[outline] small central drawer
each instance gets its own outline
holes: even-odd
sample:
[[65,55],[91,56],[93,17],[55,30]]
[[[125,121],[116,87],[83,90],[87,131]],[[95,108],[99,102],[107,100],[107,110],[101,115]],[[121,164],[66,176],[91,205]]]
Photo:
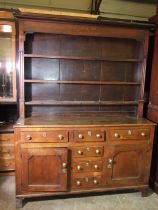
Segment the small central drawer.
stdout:
[[101,172],[103,167],[103,162],[101,160],[97,160],[93,161],[85,160],[79,161],[81,160],[76,160],[72,163],[73,167],[73,172],[79,172],[77,173],[88,172]]
[[97,188],[102,186],[102,176],[100,175],[95,175],[97,176],[91,175],[87,175],[81,176],[74,174],[74,176],[72,178],[72,189],[75,190],[91,188]]
[[74,141],[79,142],[96,141],[104,141],[105,137],[105,135],[104,131],[96,130],[80,130],[78,131],[74,131]]
[[21,140],[27,142],[62,142],[60,143],[64,142],[68,142],[68,131],[60,130],[56,130],[58,131],[27,131],[21,132]]
[[113,140],[117,141],[122,140],[148,140],[150,137],[150,129],[144,128],[122,128],[124,129],[120,128],[121,129],[115,128],[117,129],[113,128],[115,129],[109,129],[107,133],[107,136],[108,140]]
[[99,157],[103,156],[104,150],[103,146],[97,146],[99,147],[95,146],[87,146],[83,147],[76,147],[72,148],[72,156],[75,157]]

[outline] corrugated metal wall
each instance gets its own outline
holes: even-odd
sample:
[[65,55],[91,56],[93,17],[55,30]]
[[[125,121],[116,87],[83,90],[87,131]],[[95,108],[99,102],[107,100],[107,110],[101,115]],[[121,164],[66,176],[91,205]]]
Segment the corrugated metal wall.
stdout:
[[6,8],[11,7],[11,6],[15,8],[20,7],[24,7],[41,8],[53,8],[66,9],[70,9],[81,10],[86,11],[90,9],[91,4],[91,0],[56,0],[0,0],[1,5],[3,5],[0,7],[4,7]]
[[[118,18],[132,20],[146,20],[150,17],[154,15],[156,12],[156,4],[157,0],[138,0],[140,1],[134,0],[102,0],[102,3],[100,8],[101,12],[101,15],[106,17],[113,18]],[[86,11],[86,12],[90,11],[91,5],[91,0],[0,0],[0,7],[7,8],[17,8],[22,7],[52,9],[62,9],[71,10]]]
[[156,1],[149,0],[143,1],[117,0],[103,0],[101,6],[100,11],[104,13],[102,13],[102,16],[104,16],[112,18],[119,18],[133,20],[148,20],[149,17],[151,17],[156,14]]

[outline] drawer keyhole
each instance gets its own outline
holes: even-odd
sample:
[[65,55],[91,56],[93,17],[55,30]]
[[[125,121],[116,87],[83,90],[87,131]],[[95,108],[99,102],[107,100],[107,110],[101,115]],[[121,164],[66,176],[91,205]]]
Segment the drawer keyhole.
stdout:
[[128,130],[128,135],[131,136],[132,135],[132,131],[130,130]]
[[43,137],[47,137],[47,132],[43,132]]

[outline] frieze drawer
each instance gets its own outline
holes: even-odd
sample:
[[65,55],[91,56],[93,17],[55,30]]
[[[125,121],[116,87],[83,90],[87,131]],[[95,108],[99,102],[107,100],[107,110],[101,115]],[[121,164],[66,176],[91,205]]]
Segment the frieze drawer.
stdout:
[[108,138],[108,140],[117,140],[115,141],[124,140],[148,140],[150,137],[150,129],[144,128],[128,128],[124,129],[120,128],[121,129],[115,128],[117,129],[112,129],[108,130],[107,134]]
[[25,142],[62,142],[60,143],[64,142],[68,142],[68,139],[69,135],[68,131],[60,130],[56,130],[58,131],[27,131],[21,132],[21,140]]

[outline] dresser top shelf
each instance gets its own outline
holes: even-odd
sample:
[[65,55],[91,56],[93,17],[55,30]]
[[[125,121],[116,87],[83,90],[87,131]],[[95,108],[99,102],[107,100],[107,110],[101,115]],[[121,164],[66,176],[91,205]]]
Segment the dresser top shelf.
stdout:
[[112,126],[116,125],[119,126],[144,125],[153,125],[155,124],[151,122],[144,118],[138,118],[131,116],[122,116],[124,115],[118,116],[113,116],[107,115],[107,116],[102,113],[95,113],[97,112],[87,113],[77,112],[75,113],[65,112],[63,113],[56,113],[44,116],[34,116],[23,119],[19,119],[16,124],[15,127],[61,127],[67,127],[71,126],[72,127],[76,127],[80,126],[81,127],[85,127],[90,126],[88,127],[103,126]]

